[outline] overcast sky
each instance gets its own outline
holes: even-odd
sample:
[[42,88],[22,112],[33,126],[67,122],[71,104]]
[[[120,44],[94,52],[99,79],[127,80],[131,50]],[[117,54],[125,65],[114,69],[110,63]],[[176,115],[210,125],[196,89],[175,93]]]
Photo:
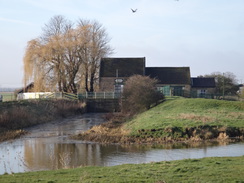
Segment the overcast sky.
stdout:
[[[170,66],[175,67],[189,66],[192,77],[208,74],[215,72],[231,72],[235,74],[238,81],[244,83],[244,0],[133,0],[0,0],[0,87],[21,87],[23,76],[23,58],[26,46],[28,41],[41,35],[44,24],[48,23],[51,18],[56,15],[62,15],[74,22],[80,18],[99,21],[105,28],[111,39],[110,45],[114,48],[115,52],[111,57],[146,57],[146,66],[151,67],[166,67]],[[137,13],[132,13],[131,8],[137,9]]]

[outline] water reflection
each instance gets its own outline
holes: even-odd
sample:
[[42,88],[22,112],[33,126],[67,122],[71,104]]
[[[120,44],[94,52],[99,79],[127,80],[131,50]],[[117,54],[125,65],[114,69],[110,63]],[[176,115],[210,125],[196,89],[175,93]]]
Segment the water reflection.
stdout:
[[110,166],[128,163],[145,163],[161,161],[167,161],[184,159],[193,158],[214,157],[233,156],[244,156],[244,143],[238,143],[226,145],[218,145],[217,147],[215,143],[211,145],[208,142],[207,144],[203,143],[204,144],[197,144],[200,146],[194,147],[184,148],[191,145],[182,146],[184,147],[183,149],[181,144],[176,145],[172,145],[150,146],[151,145],[145,146],[129,146],[125,147],[117,146],[110,146],[105,148],[109,153],[105,155],[104,151],[102,146],[101,151],[103,155],[102,157],[103,165]]
[[49,143],[45,140],[40,140],[34,143],[30,141],[26,141],[24,147],[24,152],[25,162],[30,170],[40,170],[86,166],[112,166],[127,163],[144,163],[156,161],[163,161],[176,160],[190,158],[198,158],[214,156],[239,156],[244,155],[244,144],[242,143],[216,146],[218,143],[205,143],[201,144],[199,143],[190,145],[188,144],[171,144],[156,146],[144,145],[140,146],[136,145],[125,146],[113,145],[102,145],[91,143],[90,144],[84,143]]
[[92,165],[101,165],[101,157],[100,146],[97,144],[85,144],[73,143],[69,144],[57,143],[51,143],[53,144],[42,142],[44,141],[39,141],[35,143],[27,141],[24,146],[24,151],[25,161],[27,165],[30,170],[43,170],[48,169],[67,168],[83,166]]
[[152,145],[130,145],[126,146],[112,145],[101,145],[94,143],[88,143],[71,140],[67,137],[71,134],[77,133],[88,129],[92,126],[104,122],[100,115],[96,114],[87,114],[83,116],[75,118],[68,119],[58,122],[39,126],[31,129],[32,133],[19,140],[8,142],[0,143],[0,174],[4,173],[46,170],[61,168],[67,168],[83,166],[111,166],[129,163],[144,163],[160,161],[166,161],[190,158],[198,158],[216,156],[244,156],[244,143],[210,143],[198,143],[186,144],[182,143],[174,144]]

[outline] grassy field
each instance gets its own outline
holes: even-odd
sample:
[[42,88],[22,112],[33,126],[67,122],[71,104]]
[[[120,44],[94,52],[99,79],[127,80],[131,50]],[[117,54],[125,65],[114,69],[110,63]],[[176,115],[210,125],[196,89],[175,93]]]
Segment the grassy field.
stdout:
[[208,99],[190,99],[180,98],[178,99],[170,100],[166,101],[158,106],[137,116],[137,117],[128,123],[127,122],[127,127],[135,131],[141,129],[164,128],[177,126],[178,127],[191,127],[199,125],[226,125],[236,127],[244,127],[244,102],[228,101]]
[[[161,104],[143,113],[138,115],[133,119],[125,124],[124,128],[130,131],[132,135],[138,135],[139,133],[153,131],[151,132],[159,131],[159,136],[168,134],[160,134],[162,131],[173,130],[180,132],[181,131],[199,128],[212,129],[216,129],[217,127],[221,131],[238,129],[241,134],[240,130],[244,130],[244,102],[230,101],[217,100],[209,99],[193,99],[177,98],[179,99],[168,100]],[[157,129],[162,129],[161,131]]]
[[207,158],[199,159],[192,159],[172,161],[154,162],[146,164],[129,164],[110,167],[86,167],[74,169],[47,171],[34,172],[5,175],[0,175],[0,183],[32,183],[36,182],[43,183],[89,183],[93,182],[102,183],[133,183],[174,183],[178,182],[185,183],[226,183],[233,182],[244,183],[244,156],[240,157]]
[[4,96],[3,97],[3,101],[12,101],[16,99],[14,95],[14,92],[0,92],[0,95]]

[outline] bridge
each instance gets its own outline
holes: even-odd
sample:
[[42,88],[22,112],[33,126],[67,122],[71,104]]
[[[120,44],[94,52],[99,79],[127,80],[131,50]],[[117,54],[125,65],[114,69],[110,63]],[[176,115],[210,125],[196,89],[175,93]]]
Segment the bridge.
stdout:
[[79,100],[82,100],[86,102],[87,108],[87,112],[117,112],[121,111],[121,93],[109,92],[87,92],[83,93],[80,93],[77,95]]
[[78,99],[82,100],[80,99],[117,99],[121,98],[121,93],[111,92],[85,92],[83,93],[79,93],[77,94],[78,98]]
[[31,99],[66,99],[73,100],[82,101],[86,103],[87,112],[119,112],[121,109],[121,93],[109,92],[87,92],[75,94],[64,92],[27,92],[29,93],[24,93],[18,94],[18,100]]
[[65,92],[26,92],[28,93],[24,93],[18,94],[18,98],[19,100],[26,99],[53,99],[53,98],[57,99],[61,98],[73,100],[77,100],[92,99],[117,99],[121,98],[121,93],[109,92],[85,92],[76,94]]

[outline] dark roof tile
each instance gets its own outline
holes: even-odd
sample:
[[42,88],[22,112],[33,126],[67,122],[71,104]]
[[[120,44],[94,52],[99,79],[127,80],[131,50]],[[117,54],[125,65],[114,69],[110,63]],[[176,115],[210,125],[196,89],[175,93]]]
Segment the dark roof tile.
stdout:
[[191,84],[190,75],[190,68],[188,67],[146,67],[146,75],[152,77],[150,78],[155,78],[159,80],[159,84]]
[[145,69],[145,57],[140,57],[142,58],[103,58],[101,59],[100,72],[100,77],[116,77],[117,72],[118,73],[118,77],[129,77],[136,74],[144,75]]
[[207,88],[212,88],[216,87],[215,80],[214,78],[205,78],[202,77],[198,78],[191,78],[192,87],[198,88],[196,87]]

